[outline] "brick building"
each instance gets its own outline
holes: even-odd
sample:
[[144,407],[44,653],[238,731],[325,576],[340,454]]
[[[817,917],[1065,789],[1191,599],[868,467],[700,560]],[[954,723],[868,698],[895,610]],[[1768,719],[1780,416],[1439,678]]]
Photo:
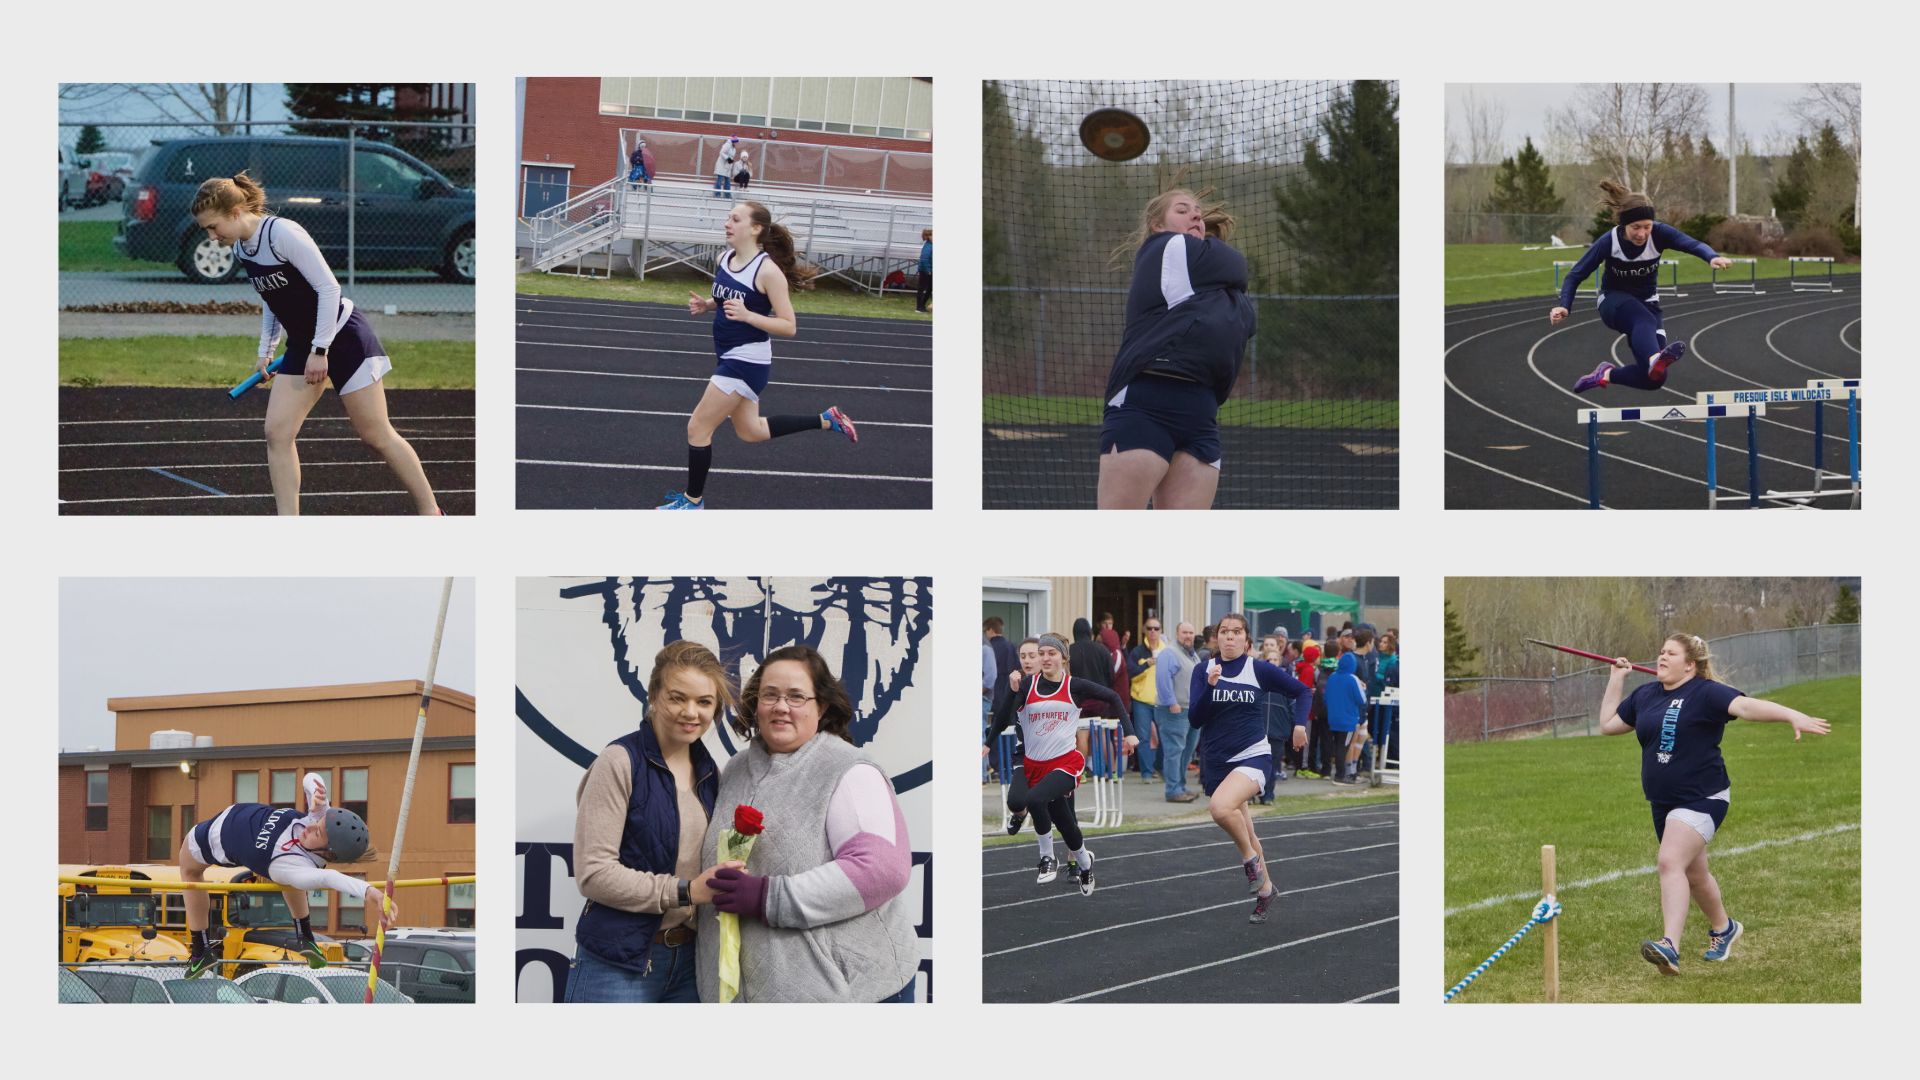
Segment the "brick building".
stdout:
[[[174,864],[185,832],[233,803],[254,802],[305,808],[300,778],[310,770],[328,777],[332,802],[362,814],[374,835],[375,853],[360,862],[332,867],[355,877],[384,878],[408,761],[421,686],[416,680],[328,686],[108,699],[115,716],[114,748],[59,754],[58,839],[60,863],[93,865]],[[403,879],[475,872],[475,716],[472,696],[437,686],[429,710],[399,873]],[[397,898],[406,925],[473,926],[474,885],[404,890]],[[315,894],[315,928],[345,933],[364,926],[357,903],[330,891]]]

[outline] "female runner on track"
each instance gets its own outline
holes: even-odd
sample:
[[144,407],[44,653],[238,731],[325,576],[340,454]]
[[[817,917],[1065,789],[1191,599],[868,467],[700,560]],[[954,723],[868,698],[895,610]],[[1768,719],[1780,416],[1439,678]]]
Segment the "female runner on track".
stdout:
[[1210,509],[1218,486],[1222,455],[1216,415],[1230,395],[1255,324],[1254,308],[1247,294],[1249,272],[1245,256],[1227,244],[1235,221],[1222,205],[1204,202],[1207,194],[1176,188],[1153,198],[1146,206],[1141,225],[1115,255],[1133,248],[1133,273],[1127,297],[1124,334],[1108,380],[1101,436],[1097,505],[1101,509]]
[[[441,513],[416,452],[389,422],[382,378],[393,367],[372,327],[342,292],[321,251],[306,230],[295,221],[267,214],[264,190],[244,172],[231,178],[213,177],[202,184],[190,209],[197,225],[217,242],[232,247],[264,306],[256,369],[265,374],[281,331],[287,335],[288,377],[271,381],[265,426],[270,480],[278,514],[298,515],[302,472],[295,441],[303,422],[331,379],[356,434],[386,461],[423,516]],[[294,370],[304,371],[304,378],[291,377]]]
[[[181,881],[199,883],[210,866],[245,867],[261,880],[278,884],[296,924],[298,950],[312,969],[327,967],[327,959],[317,943],[309,919],[309,891],[332,889],[370,902],[386,927],[396,924],[398,911],[377,886],[326,868],[327,862],[355,862],[365,857],[371,843],[366,823],[351,810],[330,807],[324,778],[311,771],[302,779],[309,811],[302,817],[291,808],[249,803],[232,805],[189,831],[178,852]],[[208,938],[211,898],[205,890],[187,890],[183,900],[191,942],[185,978],[194,979],[221,962]]]
[[1262,690],[1293,698],[1293,746],[1304,747],[1314,690],[1276,666],[1249,656],[1249,623],[1242,613],[1229,613],[1216,624],[1217,655],[1194,672],[1190,698],[1192,727],[1201,732],[1197,751],[1203,789],[1209,797],[1212,818],[1236,844],[1250,888],[1258,894],[1248,922],[1264,924],[1274,890],[1247,803],[1265,791],[1271,756]]
[[835,405],[816,415],[780,415],[764,418],[759,415],[760,394],[768,384],[772,359],[770,337],[792,338],[798,330],[790,295],[791,288],[810,288],[815,269],[799,262],[792,236],[761,203],[745,201],[733,205],[724,226],[728,247],[716,265],[710,297],[689,292],[689,314],[698,317],[712,312],[717,367],[688,421],[688,477],[685,492],[670,492],[661,510],[703,510],[704,488],[712,460],[712,436],[722,422],[731,419],[737,438],[750,444],[803,431],[835,430],[855,444],[859,439],[853,422]]
[[989,753],[999,735],[1017,717],[1025,750],[1024,770],[1027,788],[1024,806],[1016,806],[1011,793],[1008,806],[1017,812],[1023,809],[1031,814],[1041,850],[1036,884],[1046,884],[1056,879],[1058,865],[1053,853],[1052,831],[1056,823],[1067,844],[1082,895],[1091,895],[1095,887],[1092,853],[1086,849],[1070,798],[1086,765],[1084,755],[1075,748],[1074,737],[1081,709],[1095,702],[1111,717],[1120,721],[1128,750],[1138,744],[1120,697],[1105,685],[1068,675],[1065,664],[1066,642],[1052,633],[1039,637],[1039,672],[1023,677],[1020,687],[1001,702],[986,737],[981,754]]
[[1726,817],[1730,803],[1730,782],[1719,747],[1727,723],[1733,718],[1790,724],[1797,742],[1803,733],[1829,734],[1830,723],[1778,704],[1742,695],[1738,690],[1715,681],[1706,641],[1690,634],[1672,634],[1664,642],[1656,664],[1657,678],[1624,695],[1624,682],[1633,665],[1625,658],[1615,659],[1600,710],[1602,735],[1635,733],[1642,747],[1641,782],[1650,805],[1659,846],[1657,865],[1665,936],[1658,941],[1642,941],[1640,955],[1666,975],[1679,975],[1678,947],[1691,899],[1708,919],[1709,945],[1702,958],[1724,962],[1745,928],[1727,914],[1717,881],[1708,868],[1707,846]]
[[1600,182],[1607,206],[1615,212],[1617,225],[1595,241],[1562,281],[1558,305],[1550,311],[1550,323],[1557,324],[1567,317],[1579,285],[1597,269],[1604,267],[1598,290],[1597,311],[1604,326],[1626,336],[1633,365],[1617,367],[1605,360],[1575,383],[1573,392],[1582,393],[1609,383],[1652,392],[1665,384],[1667,369],[1686,354],[1685,342],[1667,342],[1657,295],[1661,253],[1670,249],[1692,254],[1718,269],[1730,266],[1732,261],[1714,252],[1711,247],[1655,219],[1655,210],[1648,197],[1608,179]]

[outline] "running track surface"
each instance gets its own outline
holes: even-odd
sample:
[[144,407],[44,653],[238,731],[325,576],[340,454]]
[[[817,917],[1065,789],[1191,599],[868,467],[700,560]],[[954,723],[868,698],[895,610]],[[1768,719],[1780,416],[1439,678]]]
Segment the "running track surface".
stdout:
[[[1652,393],[1608,386],[1576,396],[1570,386],[1603,359],[1628,362],[1625,340],[1599,323],[1591,296],[1579,298],[1569,318],[1557,327],[1548,325],[1552,297],[1451,307],[1446,310],[1446,507],[1451,508],[1569,509],[1587,507],[1586,435],[1575,419],[1578,408],[1691,404],[1698,391],[1803,387],[1810,379],[1861,377],[1861,276],[1842,276],[1839,293],[1789,292],[1785,280],[1761,280],[1762,295],[1713,294],[1709,286],[1689,286],[1685,297],[1661,300],[1668,339],[1688,342],[1689,354],[1670,369],[1666,387]],[[1705,508],[1705,430],[1699,422],[1602,425],[1600,440],[1603,502],[1614,508]],[[1761,491],[1809,491],[1813,486],[1813,410],[1823,405],[1771,405],[1757,427]],[[1744,421],[1718,424],[1718,488],[1723,496],[1749,492]],[[1848,453],[1846,406],[1828,404],[1825,419],[1825,468],[1844,473]],[[1849,499],[1828,497],[1806,503],[1818,508],[1845,508]],[[1762,507],[1794,505],[1787,500],[1762,500]]]
[[[519,508],[653,508],[686,483],[686,421],[714,368],[710,317],[691,318],[684,306],[524,295],[517,301],[517,497]],[[838,404],[856,423],[861,440],[856,447],[836,432],[803,432],[756,444],[740,443],[727,423],[718,431],[706,498],[710,508],[815,508],[923,509],[932,507],[932,336],[928,322],[802,314],[796,339],[774,339],[772,378],[762,396],[761,415],[815,413]]]
[[[62,514],[274,514],[263,433],[266,393],[258,391],[235,403],[222,390],[134,387],[60,388],[59,499]],[[303,484],[301,512],[314,515],[407,515],[413,505],[385,463],[354,434],[336,394],[329,392],[315,405],[298,438]],[[474,513],[474,393],[469,390],[387,390],[391,422],[418,452],[441,507],[449,516]]]
[[1055,839],[1063,869],[1055,883],[1035,885],[1036,849],[1030,824],[1018,844],[983,851],[983,994],[985,1002],[1393,1002],[1398,1000],[1399,884],[1398,803],[1385,803],[1255,820],[1277,893],[1266,925],[1247,923],[1253,901],[1231,840],[1213,823],[1088,838],[1098,885],[1092,897],[1081,897],[1062,843]]

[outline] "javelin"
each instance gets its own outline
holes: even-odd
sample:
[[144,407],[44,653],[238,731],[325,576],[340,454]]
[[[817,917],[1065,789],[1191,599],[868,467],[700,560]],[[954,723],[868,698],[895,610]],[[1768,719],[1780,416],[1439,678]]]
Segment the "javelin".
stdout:
[[[1613,658],[1582,650],[1554,644],[1536,639],[1525,639],[1528,643],[1536,645],[1609,664],[1614,662]],[[1633,664],[1631,669],[1651,675],[1656,675],[1659,673],[1654,669],[1637,664]]]

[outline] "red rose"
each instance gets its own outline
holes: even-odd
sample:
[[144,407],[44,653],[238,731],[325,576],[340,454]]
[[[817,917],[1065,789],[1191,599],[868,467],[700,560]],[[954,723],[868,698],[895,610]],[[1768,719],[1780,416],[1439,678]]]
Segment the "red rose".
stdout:
[[736,807],[734,818],[734,830],[742,836],[752,836],[760,834],[764,827],[764,819],[762,813],[750,805],[742,804]]

